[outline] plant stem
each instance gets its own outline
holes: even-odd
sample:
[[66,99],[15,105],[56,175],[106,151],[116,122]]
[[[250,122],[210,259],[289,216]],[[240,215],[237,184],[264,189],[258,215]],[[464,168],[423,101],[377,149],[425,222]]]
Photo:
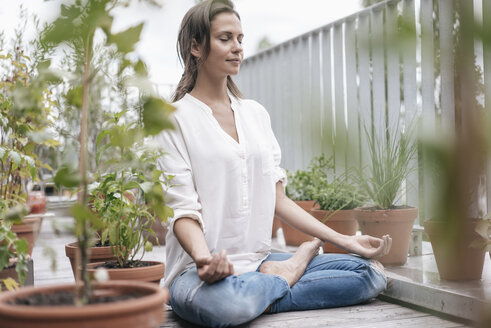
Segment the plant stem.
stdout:
[[[86,165],[87,143],[87,117],[89,96],[88,98],[89,85],[90,55],[90,43],[89,39],[85,41],[84,58],[83,86],[81,116],[80,141],[79,171],[82,178],[82,189],[79,193],[79,202],[85,206],[87,203],[87,182]],[[86,268],[88,262],[89,230],[88,222],[85,220],[82,222],[83,226],[83,230],[82,235],[79,241],[81,265],[81,277],[84,285],[77,285],[77,291],[78,301],[84,304],[88,302],[91,294],[90,282]]]

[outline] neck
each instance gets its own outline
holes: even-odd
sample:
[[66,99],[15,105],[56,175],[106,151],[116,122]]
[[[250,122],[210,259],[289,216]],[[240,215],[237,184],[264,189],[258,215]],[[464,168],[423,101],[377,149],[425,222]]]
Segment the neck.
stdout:
[[207,104],[219,102],[229,102],[229,97],[227,91],[227,78],[221,77],[215,77],[205,74],[199,74],[198,72],[198,76],[194,87],[190,94],[194,97],[202,101]]

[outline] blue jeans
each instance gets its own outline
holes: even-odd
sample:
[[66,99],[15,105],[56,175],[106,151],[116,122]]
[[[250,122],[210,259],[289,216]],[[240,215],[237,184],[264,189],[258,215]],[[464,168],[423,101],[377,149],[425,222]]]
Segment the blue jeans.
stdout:
[[[386,279],[384,275],[370,265],[370,261],[353,255],[337,254],[322,254],[313,258],[300,280],[290,288],[286,280],[274,275],[264,274],[257,271],[231,276],[212,284],[202,282],[197,275],[196,267],[192,267],[179,275],[170,288],[171,295],[170,304],[178,316],[188,321],[199,325],[215,327],[235,326],[252,320],[260,315],[271,305],[270,312],[274,313],[292,311],[318,309],[351,305],[363,302],[375,297],[386,288]],[[293,254],[283,253],[273,253],[263,261],[280,261],[288,259]]]

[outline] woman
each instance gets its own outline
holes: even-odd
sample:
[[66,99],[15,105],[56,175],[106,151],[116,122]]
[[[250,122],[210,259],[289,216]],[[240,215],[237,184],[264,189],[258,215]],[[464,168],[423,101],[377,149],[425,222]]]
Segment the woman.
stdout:
[[[174,211],[174,217],[170,220],[166,243],[166,270],[165,285],[170,288],[172,309],[182,318],[196,324],[221,327],[240,324],[251,320],[263,313],[323,308],[355,304],[374,297],[386,287],[386,277],[381,266],[377,261],[364,259],[385,255],[390,248],[391,240],[388,235],[380,239],[367,236],[348,236],[339,234],[319,222],[286,197],[284,192],[285,172],[280,167],[281,151],[272,131],[267,111],[257,102],[243,99],[230,77],[238,73],[243,56],[241,43],[243,36],[240,19],[230,0],[200,2],[189,10],[182,22],[178,39],[178,51],[186,69],[174,95],[176,111],[173,117],[175,130],[159,134],[158,141],[168,153],[158,160],[161,169],[172,177],[172,186],[165,197]],[[315,237],[314,241],[302,244],[295,254],[271,254],[271,234],[273,217],[275,213],[284,221],[296,228]],[[319,248],[326,241],[360,256],[332,254],[317,255]]]

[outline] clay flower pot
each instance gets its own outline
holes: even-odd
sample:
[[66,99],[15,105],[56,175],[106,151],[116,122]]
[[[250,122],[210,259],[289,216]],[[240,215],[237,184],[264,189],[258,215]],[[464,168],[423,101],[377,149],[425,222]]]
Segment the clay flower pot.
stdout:
[[444,221],[428,220],[424,222],[424,229],[430,239],[438,269],[439,274],[441,279],[458,281],[463,280],[476,280],[481,279],[484,264],[485,250],[468,246],[480,237],[475,230],[477,219],[472,219],[461,223],[456,234],[450,238],[449,227],[450,222]]
[[[315,209],[311,209],[311,214],[318,220],[337,232],[346,235],[355,235],[358,228],[358,224],[354,217],[354,210],[341,210],[334,212],[333,215],[331,211]],[[326,242],[323,246],[324,253],[347,253],[346,251]]]
[[28,243],[28,255],[32,255],[32,251],[34,246],[35,238],[40,228],[41,222],[41,218],[28,218],[22,220],[22,224],[16,224],[12,225],[12,232],[16,233],[19,238],[25,238]]
[[168,290],[150,283],[131,281],[110,281],[104,283],[94,284],[94,294],[107,295],[135,294],[140,296],[126,300],[80,306],[65,305],[57,306],[32,306],[8,304],[16,299],[36,294],[47,294],[59,291],[72,291],[76,287],[72,284],[37,287],[24,287],[14,292],[0,293],[0,328],[39,328],[43,327],[58,328],[64,328],[69,327],[74,328],[89,327],[93,328],[122,327],[154,328],[160,326],[164,320],[164,305],[169,299]]
[[418,213],[418,209],[414,207],[378,210],[371,208],[356,208],[354,211],[356,220],[358,221],[362,234],[365,234],[380,238],[385,234],[389,234],[392,239],[392,247],[388,254],[376,259],[386,265],[402,265],[406,263],[408,255],[410,241],[413,225]]
[[[161,262],[153,261],[142,261],[147,263],[151,263],[152,265],[140,267],[130,268],[116,268],[106,269],[109,275],[109,280],[124,280],[137,281],[152,282],[160,285],[160,281],[164,276],[165,268],[165,264]],[[95,263],[91,263],[87,265],[87,272],[92,276],[94,275],[97,266],[104,264],[104,262],[97,262]]]
[[[292,227],[285,222],[281,222],[283,232],[286,245],[295,246],[299,246],[304,242],[313,240],[313,237],[303,233]],[[310,213],[310,211],[314,206],[315,201],[296,201],[294,202],[307,212]]]
[[[101,262],[105,262],[117,259],[114,255],[113,250],[114,247],[108,246],[102,246],[100,247],[90,247],[90,254],[89,263]],[[76,260],[76,255],[78,251],[79,247],[78,246],[78,242],[73,242],[65,245],[65,251],[66,255],[70,260],[72,271],[75,276]]]

